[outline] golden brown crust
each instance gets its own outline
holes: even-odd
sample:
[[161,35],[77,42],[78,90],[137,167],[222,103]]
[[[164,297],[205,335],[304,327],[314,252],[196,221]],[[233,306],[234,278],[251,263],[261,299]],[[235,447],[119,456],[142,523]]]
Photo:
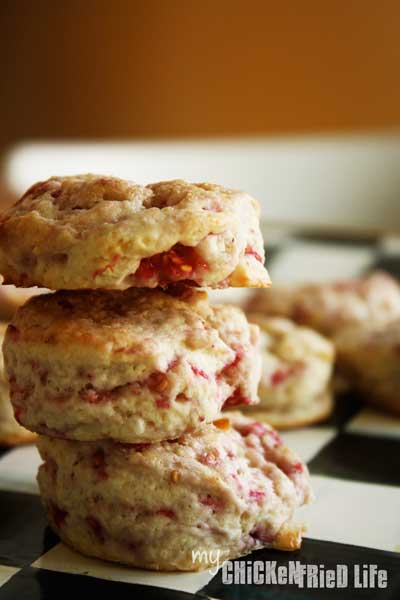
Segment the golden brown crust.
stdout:
[[35,285],[52,289],[125,289],[129,287],[154,287],[185,279],[196,285],[212,287],[237,286],[266,287],[270,283],[264,264],[263,242],[259,227],[259,204],[249,195],[211,184],[192,184],[179,180],[141,186],[132,182],[112,177],[88,175],[70,177],[54,177],[34,185],[26,193],[0,220],[0,270],[6,282],[27,287]]

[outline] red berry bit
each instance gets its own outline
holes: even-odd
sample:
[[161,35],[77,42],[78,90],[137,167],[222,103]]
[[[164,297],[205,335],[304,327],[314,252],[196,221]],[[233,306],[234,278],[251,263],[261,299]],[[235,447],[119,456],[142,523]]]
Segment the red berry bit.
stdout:
[[145,383],[151,391],[161,393],[166,391],[168,387],[168,379],[166,374],[162,372],[154,372],[146,379]]
[[170,407],[170,403],[168,399],[163,398],[159,398],[155,400],[155,405],[156,403],[157,408],[164,409],[169,409]]
[[298,461],[292,465],[291,466],[288,470],[288,475],[294,475],[300,473],[301,473],[304,471],[304,467],[302,463],[299,461]]
[[68,515],[68,512],[62,509],[56,504],[52,501],[49,505],[49,511],[52,519],[55,525],[59,530],[65,522],[66,519]]
[[158,510],[157,510],[155,514],[158,515],[163,516],[170,519],[174,519],[176,517],[175,512],[171,509],[163,507]]
[[244,348],[241,346],[234,349],[235,351],[235,356],[233,360],[232,360],[222,369],[221,374],[227,375],[225,374],[227,374],[231,371],[238,366],[244,355]]
[[37,374],[42,385],[46,385],[47,383],[48,374],[48,370],[43,368],[38,361],[31,361],[31,367],[33,372]]
[[20,339],[20,331],[14,325],[10,324],[7,329],[7,333],[14,343],[18,342]]
[[290,377],[299,373],[304,367],[304,363],[299,361],[294,363],[286,369],[277,369],[271,376],[270,381],[272,386],[277,386],[284,382]]
[[132,444],[119,442],[115,442],[115,445],[121,450],[125,452],[135,451],[138,452],[142,452],[149,448],[153,444],[149,443],[134,443]]
[[209,466],[216,466],[220,464],[221,464],[221,462],[219,454],[217,449],[214,449],[203,453],[199,455],[198,460],[203,464]]
[[242,436],[253,434],[260,438],[267,438],[270,442],[269,446],[273,448],[280,446],[283,444],[282,440],[279,435],[276,431],[267,427],[264,423],[256,421],[241,427],[239,430]]
[[273,443],[272,442],[272,447],[276,447],[282,445],[283,443],[282,439],[276,431],[271,429],[267,433],[268,436]]
[[249,246],[248,246],[245,251],[245,255],[249,255],[254,256],[254,258],[258,261],[262,263],[264,262],[262,256],[253,248]]
[[102,525],[98,519],[94,517],[90,516],[86,517],[86,522],[90,530],[99,543],[104,543],[106,538],[105,531]]
[[107,475],[106,467],[105,454],[103,449],[99,447],[94,453],[91,458],[91,465],[97,474],[100,479],[104,480],[108,478],[108,473]]
[[[21,387],[17,385],[15,377],[11,377],[9,380],[10,390],[10,394],[14,408],[14,413],[18,421],[18,415],[22,416],[24,411],[23,407],[19,404],[21,400],[23,403],[29,395],[30,390],[27,388]],[[18,414],[18,407],[21,410]]]
[[58,468],[57,463],[51,458],[47,456],[46,456],[43,464],[45,472],[48,474],[51,479],[53,483],[55,483],[57,478]]
[[249,495],[249,497],[259,503],[263,502],[265,498],[265,492],[261,490],[250,490]]
[[208,269],[208,265],[200,256],[193,247],[176,244],[171,250],[142,259],[138,268],[134,274],[135,280],[145,282],[155,279],[162,286],[172,282],[180,281],[188,279]]
[[253,434],[258,437],[262,437],[270,431],[268,427],[265,424],[258,421],[247,423],[239,427],[239,431],[242,436]]
[[207,380],[209,380],[209,375],[203,370],[191,364],[190,363],[190,367],[192,371],[195,375],[203,378]]
[[98,276],[102,275],[108,270],[112,271],[116,265],[120,257],[120,256],[116,254],[116,255],[113,256],[111,262],[106,265],[105,266],[94,271],[93,276],[92,274],[93,279],[97,278]]
[[241,405],[251,405],[252,401],[248,397],[244,395],[240,389],[241,388],[237,388],[225,402],[224,407],[234,406]]
[[201,498],[200,499],[200,503],[205,506],[210,507],[213,513],[219,512],[224,509],[225,505],[223,501],[210,495],[206,495],[205,497]]
[[155,400],[156,407],[162,409],[166,409],[170,408],[170,402],[168,397],[168,393],[169,383],[167,373],[159,372],[152,373],[146,380],[145,383],[150,390],[159,395]]
[[259,542],[263,544],[272,544],[274,541],[276,537],[276,533],[269,531],[265,528],[259,527],[257,527],[250,532],[250,536],[257,542]]
[[103,402],[107,401],[111,399],[111,391],[101,391],[97,390],[89,384],[85,389],[81,390],[79,394],[81,399],[91,404],[99,404]]
[[25,413],[25,410],[20,406],[14,405],[13,407],[14,413],[14,417],[17,422],[22,425]]
[[178,402],[184,403],[189,401],[190,400],[184,393],[180,393],[176,396],[175,401]]
[[278,369],[271,375],[271,379],[270,379],[272,386],[276,386],[280,384],[286,380],[289,375],[288,371],[284,371],[280,369]]

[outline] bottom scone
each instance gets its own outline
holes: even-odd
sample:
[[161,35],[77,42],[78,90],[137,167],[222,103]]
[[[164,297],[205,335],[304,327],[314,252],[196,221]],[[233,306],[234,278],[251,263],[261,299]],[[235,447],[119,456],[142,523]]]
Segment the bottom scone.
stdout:
[[259,387],[260,404],[249,410],[253,417],[269,423],[278,429],[294,428],[320,421],[328,417],[333,409],[333,397],[331,381],[335,352],[331,341],[310,328],[300,326],[288,319],[264,316],[259,314],[247,315],[250,321],[259,325],[261,332],[262,375]]
[[31,443],[35,440],[36,435],[19,425],[14,416],[9,394],[9,388],[3,368],[3,357],[1,349],[3,339],[7,325],[0,323],[0,445],[11,446],[21,444]]
[[368,404],[396,415],[400,416],[400,319],[384,324],[370,324],[369,326],[349,328],[341,332],[335,339],[338,355],[338,363],[341,375],[348,379],[349,385],[359,391]]
[[221,561],[246,554],[263,546],[295,551],[301,544],[302,527],[292,522],[295,509],[311,500],[308,469],[290,449],[284,446],[277,433],[269,426],[244,417],[239,413],[226,413],[225,417],[218,420],[196,433],[187,434],[175,440],[156,443],[131,445],[108,442],[76,442],[40,436],[37,444],[44,462],[39,469],[38,479],[42,497],[52,526],[63,541],[84,554],[149,569],[170,570],[201,570],[213,564],[217,550]]

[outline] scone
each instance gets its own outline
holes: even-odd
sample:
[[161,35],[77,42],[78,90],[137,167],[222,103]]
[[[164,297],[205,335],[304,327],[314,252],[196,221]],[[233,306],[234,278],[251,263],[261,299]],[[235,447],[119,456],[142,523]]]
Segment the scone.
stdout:
[[251,312],[256,312],[271,316],[281,316],[291,319],[300,324],[308,326],[330,337],[338,333],[342,328],[373,321],[380,322],[386,322],[400,316],[400,285],[394,278],[383,272],[375,272],[362,278],[325,284],[315,284],[286,286],[275,286],[271,290],[255,292],[248,304],[247,309]]
[[338,360],[341,373],[350,381],[352,386],[360,391],[366,402],[376,407],[400,416],[400,318],[394,321],[384,324],[371,324],[367,327],[355,327],[342,331],[335,339],[338,355]]
[[4,353],[15,414],[19,422],[31,430],[53,436],[84,441],[108,438],[123,442],[153,442],[178,436],[185,432],[194,430],[215,419],[225,403],[232,405],[258,403],[257,388],[261,372],[261,361],[257,347],[259,335],[258,327],[249,323],[240,308],[210,306],[206,293],[189,287],[171,291],[130,289],[123,291],[63,291],[34,298],[17,312],[6,334]]
[[125,289],[131,287],[166,287],[170,282],[185,281],[199,286],[218,287],[266,287],[270,281],[264,266],[263,242],[259,226],[259,203],[247,194],[207,183],[193,184],[178,180],[142,186],[119,178],[91,175],[69,177],[54,177],[32,186],[17,203],[0,218],[0,271],[6,282],[27,287],[37,285],[53,289],[79,289],[86,288]]
[[249,320],[259,325],[261,330],[262,374],[259,387],[260,405],[256,407],[256,417],[265,420],[278,429],[282,429],[307,425],[324,419],[329,416],[333,408],[333,400],[331,388],[331,382],[335,353],[333,344],[326,338],[311,329],[299,326],[289,320],[276,317],[268,317],[258,314],[249,314]]
[[46,507],[51,525],[64,542],[84,554],[148,569],[171,570],[199,570],[208,567],[219,550],[220,561],[243,555],[263,546],[288,550],[299,549],[303,529],[292,521],[295,509],[308,502],[311,495],[307,468],[292,451],[283,445],[277,433],[267,425],[245,418],[239,413],[219,420],[200,431],[183,436],[176,440],[147,445],[124,445],[107,442],[78,442],[40,437],[38,447],[44,462],[40,468],[38,478],[42,498]]
[[10,446],[14,445],[30,443],[34,441],[36,435],[25,429],[18,424],[14,417],[9,395],[9,390],[3,367],[3,357],[1,349],[6,328],[6,324],[0,324],[0,445]]

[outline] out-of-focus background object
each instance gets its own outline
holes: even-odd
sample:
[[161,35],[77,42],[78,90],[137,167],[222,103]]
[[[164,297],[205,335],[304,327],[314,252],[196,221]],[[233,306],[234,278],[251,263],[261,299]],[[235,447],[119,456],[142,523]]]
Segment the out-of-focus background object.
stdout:
[[400,5],[396,0],[353,0],[349,2],[273,2],[254,0],[245,3],[234,0],[191,2],[184,0],[84,0],[5,1],[0,5],[1,25],[0,48],[2,76],[0,144],[8,144],[24,138],[107,138],[228,136],[395,128],[400,126],[400,88],[398,74],[400,47],[398,40]]
[[[400,54],[398,40],[399,2],[359,0],[349,3],[272,3],[254,0],[249,4],[227,1],[194,3],[181,0],[119,0],[111,4],[102,0],[37,1],[1,2],[0,57],[2,68],[0,151],[4,166],[0,175],[0,206],[6,206],[31,183],[48,175],[87,171],[103,172],[135,178],[141,182],[180,176],[215,181],[247,190],[262,200],[269,222],[375,229],[400,229],[399,203],[400,179],[400,87],[397,76]],[[102,141],[102,145],[66,145],[57,142]],[[128,145],[114,146],[116,139]]]
[[190,181],[210,181],[247,191],[259,199],[270,230],[271,225],[291,225],[356,231],[400,231],[400,136],[371,135],[360,136],[305,136],[294,138],[269,138],[196,141],[111,143],[27,144],[18,146],[8,154],[4,163],[4,178],[7,188],[19,196],[35,181],[45,179],[54,174],[63,175],[79,172],[91,172],[117,175],[143,183],[176,178],[185,178]]

